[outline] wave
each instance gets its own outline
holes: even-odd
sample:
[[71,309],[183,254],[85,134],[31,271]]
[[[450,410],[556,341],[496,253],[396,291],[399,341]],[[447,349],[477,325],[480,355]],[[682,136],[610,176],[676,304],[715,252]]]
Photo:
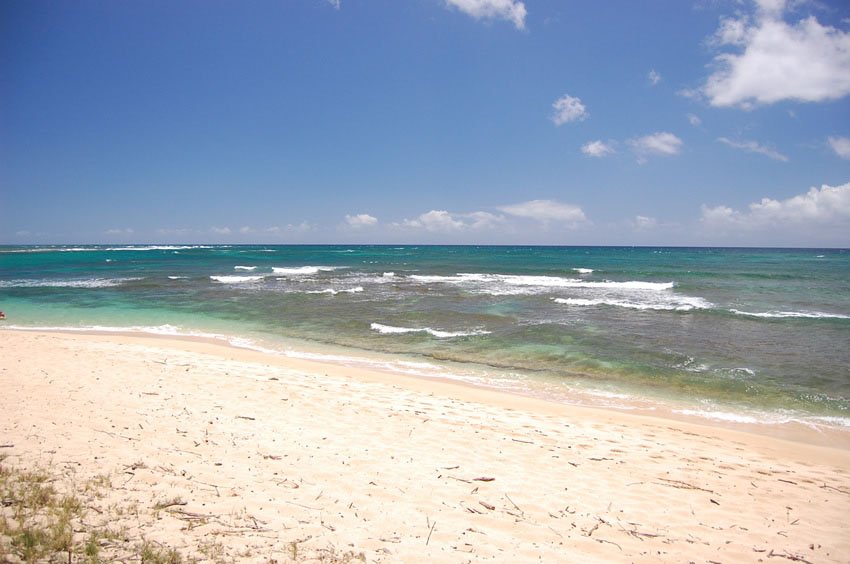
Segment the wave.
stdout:
[[311,275],[326,271],[334,271],[341,267],[323,266],[303,266],[301,267],[273,267],[272,269],[273,273],[283,275],[292,275],[296,276],[307,275]]
[[573,278],[550,276],[514,275],[460,273],[453,276],[425,275],[410,275],[411,280],[426,283],[442,283],[471,286],[477,291],[494,295],[503,295],[544,292],[553,288],[568,288],[637,291],[635,290],[656,291],[670,290],[675,287],[675,282],[621,281],[591,281]]
[[594,271],[594,269],[584,268],[573,268],[572,270],[580,274],[592,274]]
[[234,266],[234,270],[245,271],[253,271],[257,269],[257,266],[246,266],[236,265],[238,266]]
[[127,277],[125,278],[108,278],[51,280],[43,279],[27,279],[0,281],[0,288],[35,288],[39,287],[66,288],[102,288],[119,286],[125,283],[143,279],[138,277]]
[[776,319],[789,318],[820,319],[850,319],[850,315],[819,312],[774,311],[766,312],[748,312],[735,309],[728,310],[737,315],[761,318],[778,318]]
[[170,276],[172,275],[168,276],[168,279],[173,280],[189,279],[188,278],[188,276]]
[[361,286],[340,290],[330,289],[332,288],[321,290],[306,291],[307,294],[325,294],[336,295],[340,293],[349,293],[351,294],[363,292],[364,288]]
[[561,304],[584,307],[605,306],[620,307],[641,310],[682,311],[690,311],[696,309],[708,309],[714,306],[703,298],[674,295],[664,297],[660,300],[641,302],[607,298],[590,299],[576,298],[553,298],[554,302]]
[[491,333],[484,330],[462,331],[455,332],[443,331],[430,328],[417,328],[397,327],[385,325],[377,323],[371,323],[371,329],[382,334],[426,333],[440,339],[449,338],[471,336],[477,336]]
[[232,283],[234,284],[255,282],[263,279],[263,276],[210,276],[211,280],[222,283]]

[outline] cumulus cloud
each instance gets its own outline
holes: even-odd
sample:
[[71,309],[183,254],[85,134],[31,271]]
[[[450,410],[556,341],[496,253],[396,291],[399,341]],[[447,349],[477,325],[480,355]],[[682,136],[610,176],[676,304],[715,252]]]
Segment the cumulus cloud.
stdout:
[[475,212],[455,214],[444,210],[432,210],[418,216],[414,219],[406,219],[401,223],[394,226],[410,229],[423,229],[430,232],[445,233],[490,229],[502,222],[504,218],[488,212],[479,211]]
[[339,10],[341,6],[341,0],[328,0],[328,3],[332,5],[335,9]]
[[833,151],[841,158],[850,160],[850,138],[844,137],[829,137],[828,142]]
[[750,204],[747,211],[739,211],[723,205],[713,207],[703,206],[701,220],[703,224],[713,227],[734,227],[750,229],[796,224],[828,225],[850,223],[850,183],[835,187],[824,185],[819,189],[813,186],[808,192],[781,201],[767,198]]
[[551,119],[556,126],[560,126],[566,123],[577,121],[585,120],[589,115],[584,105],[579,98],[570,96],[571,95],[565,95],[553,102],[552,106],[554,110]]
[[509,21],[513,23],[517,29],[524,29],[527,12],[524,2],[516,0],[446,0],[446,5],[457,9],[476,19],[501,19]]
[[657,226],[657,221],[655,218],[641,215],[637,215],[633,221],[633,226],[635,230],[641,231],[645,231],[653,229]]
[[107,229],[104,234],[111,235],[132,235],[135,231],[131,228],[126,228],[122,229],[118,228],[111,229]]
[[658,84],[661,80],[662,78],[660,74],[656,70],[652,69],[648,74],[648,79],[651,85],[654,86]]
[[775,160],[783,162],[789,161],[788,157],[768,147],[761,145],[754,141],[734,141],[724,137],[721,137],[716,140],[733,148],[755,153],[761,154]]
[[543,223],[556,222],[564,224],[569,227],[574,228],[587,222],[584,211],[578,206],[550,200],[532,200],[516,204],[503,206],[497,208],[502,212],[519,217],[532,219]]
[[616,153],[613,143],[606,143],[600,140],[596,140],[587,143],[581,147],[581,152],[588,156],[599,158],[607,156]]
[[652,134],[629,140],[628,143],[636,155],[639,162],[645,162],[649,156],[671,156],[679,154],[683,145],[683,141],[675,135],[669,132],[657,132]]
[[346,214],[345,218],[346,224],[350,227],[355,229],[369,227],[376,225],[378,222],[377,218],[368,214],[362,213],[364,214],[350,215]]
[[723,19],[709,43],[717,49],[727,49],[715,57],[716,70],[707,79],[701,90],[713,106],[727,106],[747,108],[788,100],[814,102],[837,99],[850,93],[850,33],[828,26],[821,25],[813,15],[789,25],[784,19],[785,0],[756,0],[756,12]]
[[228,227],[220,227],[214,226],[210,228],[211,232],[221,235],[230,235],[232,232],[230,228]]
[[688,114],[687,117],[690,124],[695,127],[699,127],[702,123],[702,121],[700,117],[694,114]]

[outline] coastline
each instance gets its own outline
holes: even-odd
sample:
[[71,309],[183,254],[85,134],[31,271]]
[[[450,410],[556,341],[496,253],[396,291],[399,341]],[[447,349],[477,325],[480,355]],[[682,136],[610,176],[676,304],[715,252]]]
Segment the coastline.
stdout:
[[269,355],[210,342],[147,336],[42,333],[2,330],[0,442],[4,465],[46,466],[61,474],[56,486],[75,487],[97,478],[110,484],[101,497],[91,496],[89,522],[108,520],[129,539],[143,539],[172,547],[184,556],[210,560],[297,560],[380,561],[555,560],[565,555],[587,561],[751,560],[771,555],[816,561],[839,561],[850,552],[850,449],[811,445],[689,422],[574,406],[444,382]]

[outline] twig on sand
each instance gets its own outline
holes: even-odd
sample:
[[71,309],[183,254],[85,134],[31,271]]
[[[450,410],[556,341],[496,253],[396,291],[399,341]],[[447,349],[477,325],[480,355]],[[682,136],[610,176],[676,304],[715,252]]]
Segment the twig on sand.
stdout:
[[822,484],[824,485],[818,486],[822,489],[827,489],[850,495],[850,490],[825,484]]
[[0,444],[0,448],[13,448],[14,446],[14,444],[2,444],[1,446]]
[[686,489],[697,490],[706,492],[714,494],[715,492],[711,490],[699,487],[682,481],[660,478],[661,481],[666,483],[661,483],[660,485],[682,489]]
[[429,544],[431,536],[436,525],[436,520],[431,526],[426,541],[426,547]]
[[787,559],[793,561],[798,562],[802,562],[806,564],[812,564],[812,562],[802,557],[792,554],[786,552],[784,553],[775,553],[772,548],[767,555],[768,558],[779,557]]

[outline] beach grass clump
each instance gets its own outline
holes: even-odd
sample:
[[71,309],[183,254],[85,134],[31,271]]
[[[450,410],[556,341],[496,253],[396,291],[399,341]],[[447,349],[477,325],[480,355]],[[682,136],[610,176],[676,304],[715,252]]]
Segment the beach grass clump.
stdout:
[[177,550],[152,541],[144,540],[138,543],[130,543],[124,531],[117,532],[108,526],[110,513],[100,526],[86,521],[87,504],[104,497],[104,490],[111,487],[111,481],[107,475],[96,476],[83,484],[79,493],[64,491],[75,488],[62,488],[65,481],[60,477],[40,468],[31,469],[14,467],[6,463],[6,456],[0,459],[0,562],[78,562],[97,563],[112,560],[117,547],[123,560],[127,558],[153,564],[176,564],[184,561]]
[[12,468],[0,461],[0,532],[0,559],[5,561],[12,555],[25,562],[41,561],[60,553],[72,554],[74,550],[74,524],[81,520],[84,510],[81,501],[74,495],[62,495],[54,488],[50,475],[44,470],[21,470]]

